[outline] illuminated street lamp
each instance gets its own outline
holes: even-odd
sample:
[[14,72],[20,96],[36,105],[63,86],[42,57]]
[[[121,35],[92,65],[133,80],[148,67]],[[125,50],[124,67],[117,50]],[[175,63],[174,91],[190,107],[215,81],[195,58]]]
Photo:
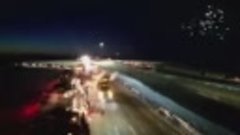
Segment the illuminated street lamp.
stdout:
[[100,42],[99,45],[99,46],[101,49],[105,47],[105,43],[104,42]]

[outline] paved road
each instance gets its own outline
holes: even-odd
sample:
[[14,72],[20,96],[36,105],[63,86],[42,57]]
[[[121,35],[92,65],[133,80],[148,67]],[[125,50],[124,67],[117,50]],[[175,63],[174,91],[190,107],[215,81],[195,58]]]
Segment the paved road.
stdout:
[[168,121],[164,118],[162,118],[159,116],[145,104],[132,95],[125,92],[124,93],[123,87],[119,87],[115,85],[114,91],[115,95],[115,102],[108,105],[109,108],[103,116],[97,115],[94,116],[92,121],[90,123],[92,134],[93,135],[148,135],[146,134],[153,135],[169,135],[186,134],[186,130],[183,129],[176,126]]
[[159,115],[155,112],[147,105],[134,96],[130,94],[130,90],[128,90],[122,86],[116,83],[113,87],[115,98],[114,102],[107,104],[107,110],[103,116],[99,114],[95,114],[92,118],[90,125],[91,131],[91,135],[148,135],[146,134],[153,135],[177,135],[192,134],[188,132],[188,131],[177,124],[164,117]]

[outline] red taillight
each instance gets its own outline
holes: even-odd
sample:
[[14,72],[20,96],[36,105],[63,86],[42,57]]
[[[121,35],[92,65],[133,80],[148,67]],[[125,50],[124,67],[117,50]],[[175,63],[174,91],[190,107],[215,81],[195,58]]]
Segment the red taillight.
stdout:
[[40,104],[38,103],[34,103],[29,105],[28,105],[24,107],[23,108],[20,112],[20,115],[22,118],[29,119],[33,118],[39,115],[40,111]]

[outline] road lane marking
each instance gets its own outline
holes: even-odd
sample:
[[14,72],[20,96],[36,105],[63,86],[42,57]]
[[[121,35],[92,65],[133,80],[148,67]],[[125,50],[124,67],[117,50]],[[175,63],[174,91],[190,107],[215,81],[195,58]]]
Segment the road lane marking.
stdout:
[[133,127],[131,127],[133,126],[129,124],[129,126],[128,126],[132,134],[133,135],[137,135],[137,134]]
[[123,124],[121,125],[126,125],[128,128],[131,134],[132,135],[137,135],[137,134],[132,125],[130,124],[129,123],[129,122],[122,120],[124,119],[119,119],[119,121]]

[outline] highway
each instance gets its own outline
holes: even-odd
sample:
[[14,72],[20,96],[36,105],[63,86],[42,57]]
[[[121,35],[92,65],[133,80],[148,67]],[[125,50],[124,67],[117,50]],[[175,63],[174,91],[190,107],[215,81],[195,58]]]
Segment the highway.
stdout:
[[90,124],[92,133],[92,135],[144,135],[148,134],[155,135],[159,135],[163,134],[166,135],[170,135],[187,134],[187,131],[176,126],[168,121],[163,117],[161,117],[148,106],[133,95],[129,94],[124,87],[122,87],[115,83],[114,91],[115,95],[115,99],[113,103],[109,103],[110,109],[107,109],[106,113],[102,116],[96,115]]
[[[89,118],[89,123],[91,135],[144,135],[148,134],[153,135],[177,135],[179,134],[184,135],[193,134],[195,135],[203,133],[204,134],[234,134],[234,133],[223,128],[208,121],[202,117],[200,117],[179,105],[178,103],[172,100],[165,97],[159,93],[154,92],[154,90],[149,88],[148,86],[134,78],[128,77],[121,73],[119,73],[117,78],[121,79],[113,82],[111,86],[111,90],[113,91],[114,95],[113,101],[105,103],[105,109],[104,114],[96,113],[92,114]],[[70,62],[59,61],[57,62],[39,62],[42,64],[35,63],[33,64],[23,63],[24,67],[29,68],[44,68],[61,71],[67,69],[67,70],[75,68],[79,65],[79,62],[69,61]],[[161,75],[162,78],[154,80],[161,80],[160,84],[164,83],[168,79],[176,79],[171,76],[167,75]],[[107,65],[112,65],[112,61],[107,61],[103,63]],[[149,79],[153,79],[157,74],[153,74]],[[147,101],[149,98],[156,102],[155,103]],[[110,70],[110,72],[118,71],[119,69]],[[123,82],[120,82],[124,80],[126,82],[126,86]],[[157,110],[162,107],[163,111]],[[140,74],[145,74],[145,72],[141,72]],[[63,107],[68,108],[68,105]],[[165,76],[167,78],[162,79]],[[182,95],[183,93],[177,93]],[[164,84],[161,86],[165,86]],[[103,70],[102,68],[99,69]]]
[[[172,113],[176,114],[187,121],[191,123],[204,134],[214,134],[218,135],[233,134],[239,133],[239,128],[237,123],[239,123],[239,110],[236,109],[239,108],[239,86],[227,84],[228,83],[213,82],[206,79],[195,79],[174,74],[170,74],[163,72],[157,72],[153,70],[138,68],[133,65],[125,65],[121,63],[106,64],[106,68],[113,71],[117,71],[128,76],[124,77],[120,77],[126,80],[129,85],[135,85],[135,89],[141,92],[141,93],[161,106],[169,109]],[[147,91],[143,91],[142,89],[147,89]]]
[[[175,121],[166,116],[161,114],[152,108],[152,106],[140,99],[138,94],[137,96],[136,93],[132,93],[132,91],[117,80],[111,83],[111,90],[113,91],[114,95],[113,101],[105,103],[105,109],[104,114],[98,113],[94,113],[89,116],[89,123],[91,135],[144,135],[148,134],[153,135],[181,135],[200,134],[194,130],[190,130],[181,125],[180,121]],[[65,108],[69,108],[69,105],[66,105]],[[59,63],[60,66],[65,64]],[[58,101],[61,102],[63,101]]]

